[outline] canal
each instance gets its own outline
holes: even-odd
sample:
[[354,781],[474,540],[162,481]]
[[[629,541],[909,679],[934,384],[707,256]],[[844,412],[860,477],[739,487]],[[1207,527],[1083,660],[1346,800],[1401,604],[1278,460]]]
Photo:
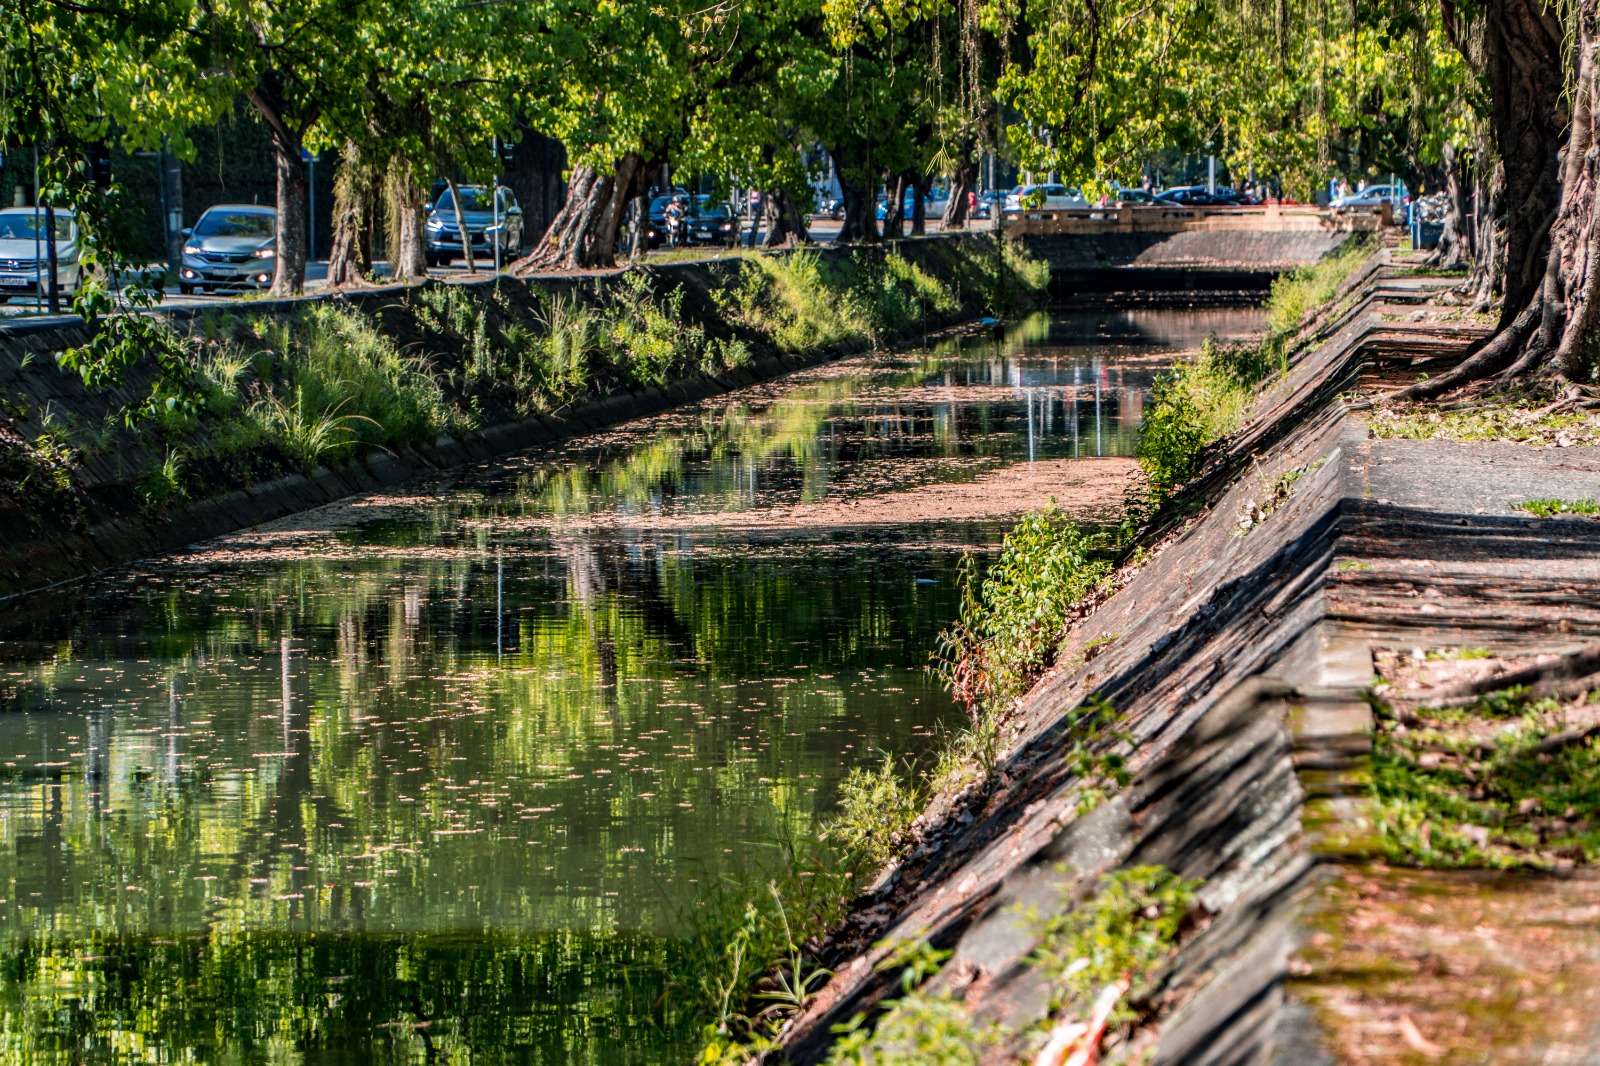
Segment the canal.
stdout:
[[685,997],[686,915],[712,886],[742,883],[817,831],[852,765],[926,751],[961,717],[923,669],[936,634],[956,614],[961,554],[992,549],[1019,511],[1052,497],[1090,522],[1114,519],[1131,481],[1136,426],[1154,374],[1207,336],[1243,337],[1260,327],[1255,312],[1146,310],[1047,315],[929,349],[854,358],[555,448],[507,458],[385,496],[353,500],[14,604],[0,623],[0,1006],[6,1062],[682,1062],[695,1032]]

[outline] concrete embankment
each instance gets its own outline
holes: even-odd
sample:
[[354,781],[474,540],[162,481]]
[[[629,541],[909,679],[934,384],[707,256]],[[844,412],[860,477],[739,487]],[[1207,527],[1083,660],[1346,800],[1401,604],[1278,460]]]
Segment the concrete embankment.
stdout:
[[[670,310],[684,330],[743,345],[750,357],[737,366],[686,366],[664,385],[640,384],[615,371],[552,410],[530,412],[501,401],[478,411],[468,427],[401,447],[368,450],[343,462],[302,470],[282,457],[245,464],[244,476],[219,471],[202,491],[154,506],[140,486],[173,443],[170,437],[116,428],[116,412],[149,392],[149,372],[136,370],[115,390],[93,391],[55,367],[56,354],[90,339],[83,323],[7,323],[0,331],[0,393],[9,399],[6,445],[11,449],[13,491],[0,498],[0,596],[20,593],[364,492],[526,447],[558,441],[781,375],[879,344],[905,343],[978,317],[1025,306],[1043,296],[1010,276],[989,236],[903,242],[892,249],[823,249],[813,253],[825,269],[878,262],[891,253],[920,271],[920,279],[879,271],[907,292],[902,301],[916,308],[901,326],[843,337],[826,345],[790,345],[729,319],[722,302],[738,285],[749,260],[739,257],[667,265],[644,272],[653,293],[679,300]],[[283,301],[227,301],[204,309],[180,308],[163,317],[177,334],[209,336],[249,321],[248,331],[268,350],[272,321],[289,321],[318,305],[350,309],[403,354],[417,347],[418,322],[429,292],[444,292],[440,282]],[[621,283],[620,275],[492,280],[450,285],[466,294],[469,308],[493,303],[494,315],[526,322],[537,330],[553,293],[603,307]],[[426,360],[444,359],[446,388],[471,372],[472,351],[424,352]],[[940,307],[923,298],[930,277],[949,296]],[[52,477],[71,483],[51,492],[27,491]],[[475,343],[469,327],[454,346],[465,350]],[[70,449],[51,453],[55,441],[68,442]]]
[[[1201,882],[1190,929],[1136,1010],[1144,1020],[1113,1060],[1177,1064],[1384,1061],[1441,1054],[1441,1033],[1422,1034],[1396,988],[1422,972],[1436,1001],[1480,1002],[1482,972],[1452,980],[1437,955],[1418,949],[1396,963],[1328,950],[1331,932],[1372,894],[1407,895],[1391,876],[1380,891],[1366,871],[1379,850],[1368,775],[1375,655],[1480,644],[1521,654],[1567,650],[1600,634],[1600,543],[1578,519],[1538,519],[1509,509],[1528,498],[1594,498],[1600,481],[1598,449],[1377,439],[1340,398],[1367,373],[1430,370],[1460,358],[1485,329],[1456,310],[1428,306],[1429,291],[1449,281],[1396,276],[1382,256],[1348,282],[1341,310],[1313,323],[1288,375],[1264,393],[1250,421],[1185,492],[1169,528],[1155,532],[1149,561],[1069,635],[1056,669],[1022,702],[994,790],[936,801],[915,851],[881,877],[823,955],[834,976],[783,1037],[790,1062],[824,1060],[838,1026],[900,995],[895,953],[920,940],[954,953],[922,991],[956,999],[976,1026],[998,1022],[1013,1058],[1050,1018],[1052,989],[1030,958],[1041,948],[1041,918],[1078,907],[1103,873],[1154,864]],[[1462,1022],[1450,1045],[1490,1048],[1484,1061],[1565,1061],[1593,1045],[1595,1017],[1558,1009],[1564,1031],[1538,1025],[1538,1001],[1498,1007]],[[1130,785],[1083,817],[1069,759],[1075,710],[1092,694],[1109,700],[1134,738]],[[1376,909],[1346,921],[1365,927],[1386,920]],[[1540,975],[1532,963],[1505,980],[1526,984]],[[1495,936],[1487,924],[1460,936]],[[1386,1001],[1373,974],[1390,981]]]

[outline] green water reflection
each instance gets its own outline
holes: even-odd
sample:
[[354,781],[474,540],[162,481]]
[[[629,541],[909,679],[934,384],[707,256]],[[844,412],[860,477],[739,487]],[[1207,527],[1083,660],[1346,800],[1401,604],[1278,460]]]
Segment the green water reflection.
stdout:
[[762,862],[779,841],[812,836],[849,767],[879,751],[924,751],[954,711],[921,670],[934,633],[955,613],[960,550],[994,544],[1004,525],[974,522],[873,530],[788,529],[762,537],[674,527],[672,521],[961,479],[1027,459],[1126,453],[1156,352],[1251,328],[1250,318],[1147,313],[1034,320],[1011,332],[921,354],[863,360],[539,454],[515,457],[395,496],[231,540],[16,607],[0,630],[0,1059],[22,1062],[669,1062],[681,1058],[691,1019],[672,981],[687,964],[680,917],[707,878]]

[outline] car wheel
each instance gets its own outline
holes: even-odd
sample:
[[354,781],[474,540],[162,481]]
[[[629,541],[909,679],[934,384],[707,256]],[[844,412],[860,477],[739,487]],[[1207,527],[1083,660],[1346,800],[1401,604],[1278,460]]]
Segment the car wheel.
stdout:
[[180,294],[185,296],[192,295],[195,290],[194,286],[185,284],[179,284],[178,289]]
[[217,291],[217,286],[208,284],[202,286],[204,292],[209,293],[213,293]]

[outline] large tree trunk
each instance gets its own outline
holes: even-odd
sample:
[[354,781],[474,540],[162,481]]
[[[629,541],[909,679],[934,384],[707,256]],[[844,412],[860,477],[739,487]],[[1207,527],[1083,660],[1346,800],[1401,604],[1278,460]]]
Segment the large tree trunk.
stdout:
[[790,213],[787,194],[781,189],[769,189],[762,192],[762,207],[760,221],[762,232],[760,243],[761,247],[769,249],[776,248],[788,242]]
[[902,174],[891,175],[892,179],[885,182],[888,198],[885,204],[885,216],[882,226],[882,234],[885,239],[896,239],[904,236],[904,223],[905,219],[904,204],[905,192],[908,184],[907,175]]
[[873,242],[880,238],[875,216],[875,205],[868,189],[862,180],[862,169],[856,166],[850,149],[835,148],[830,150],[841,191],[843,216],[837,242]]
[[517,270],[602,268],[614,266],[617,242],[629,202],[648,187],[650,172],[639,153],[628,153],[616,162],[612,173],[604,174],[588,166],[578,166],[573,172],[566,202],[534,250],[515,265]]
[[1568,110],[1563,97],[1562,26],[1555,7],[1542,0],[1493,0],[1485,6],[1483,45],[1486,77],[1490,88],[1492,122],[1496,150],[1504,171],[1504,190],[1498,221],[1502,231],[1505,276],[1500,325],[1505,329],[1538,295],[1543,282],[1550,230],[1561,198],[1557,157],[1568,125]]
[[965,229],[969,218],[969,200],[975,188],[978,168],[972,158],[974,150],[972,140],[964,141],[957,158],[955,169],[951,176],[950,193],[942,220],[942,226],[945,231]]
[[[1571,189],[1563,190],[1560,156],[1570,117],[1563,72],[1563,28],[1557,11],[1542,0],[1490,0],[1482,14],[1482,75],[1489,89],[1494,150],[1499,160],[1491,190],[1489,248],[1481,249],[1487,263],[1480,267],[1479,292],[1493,286],[1495,270],[1503,270],[1499,330],[1476,353],[1451,371],[1386,395],[1384,401],[1431,399],[1487,376],[1505,371],[1516,373],[1537,365],[1553,354],[1562,328],[1562,291],[1573,291],[1563,280],[1564,264],[1570,263],[1576,230],[1569,227],[1551,241],[1558,215],[1586,221],[1593,210],[1593,192],[1574,201]],[[1579,21],[1587,26],[1597,0],[1583,0]],[[1453,3],[1446,12],[1448,25],[1455,19]]]
[[425,238],[424,201],[427,192],[416,179],[411,163],[396,160],[390,163],[385,180],[384,196],[386,211],[386,253],[390,261],[392,277],[398,281],[408,281],[427,277]]
[[913,236],[923,236],[926,232],[926,199],[931,186],[931,179],[925,175],[918,175],[911,178],[911,187],[913,191],[912,224],[911,232]]
[[308,190],[306,170],[301,155],[303,145],[300,131],[290,125],[284,112],[280,72],[266,71],[247,95],[268,128],[272,140],[276,185],[275,268],[270,293],[275,296],[298,295],[303,291],[306,271],[308,222],[307,207]]
[[1444,269],[1456,269],[1466,261],[1468,254],[1466,246],[1462,185],[1458,157],[1455,146],[1447,141],[1442,148],[1442,165],[1446,210],[1435,259],[1437,265]]
[[334,186],[333,224],[334,231],[328,266],[327,284],[333,288],[367,285],[366,276],[371,268],[371,219],[375,198],[375,181],[371,167],[362,162],[358,146],[352,141],[347,141]]
[[1600,28],[1596,0],[1588,0],[1578,8],[1578,61],[1573,93],[1571,131],[1564,161],[1561,209],[1552,230],[1550,285],[1546,295],[1543,344],[1555,352],[1558,370],[1572,381],[1593,381],[1597,359],[1597,320],[1600,316],[1600,227],[1596,226],[1596,197],[1600,184],[1597,180],[1597,124],[1600,120],[1596,95],[1600,90]]

